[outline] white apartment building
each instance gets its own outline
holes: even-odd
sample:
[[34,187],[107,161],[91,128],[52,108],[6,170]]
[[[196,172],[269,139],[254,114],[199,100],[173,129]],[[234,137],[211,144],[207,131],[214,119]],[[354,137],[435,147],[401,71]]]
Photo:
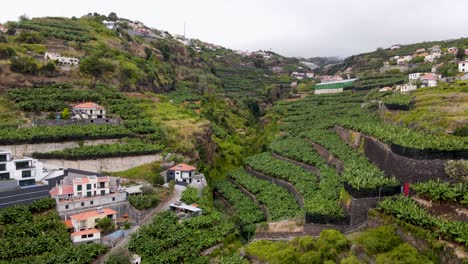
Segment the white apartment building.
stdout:
[[409,79],[409,82],[412,83],[413,83],[419,80],[422,75],[422,73],[412,73],[408,75]]
[[25,186],[35,185],[37,180],[38,181],[42,180],[43,176],[43,164],[37,160],[32,158],[26,157],[18,158],[14,158],[9,151],[0,151],[0,181],[14,180],[18,181],[18,186],[22,187]]
[[468,73],[468,60],[463,60],[465,61],[460,61],[458,64],[458,66],[459,72],[466,73]]
[[59,65],[60,66],[75,66],[79,65],[79,60],[78,58],[70,57],[66,57],[56,53],[49,52],[45,52],[44,59],[56,61]]

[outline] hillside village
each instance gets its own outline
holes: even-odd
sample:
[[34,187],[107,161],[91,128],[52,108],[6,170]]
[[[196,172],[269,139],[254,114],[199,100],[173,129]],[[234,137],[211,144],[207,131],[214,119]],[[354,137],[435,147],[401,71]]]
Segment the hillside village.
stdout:
[[325,57],[331,63],[318,66],[309,59],[285,57],[272,51],[240,51],[152,28],[141,22],[118,17],[114,12],[107,15],[90,13],[78,18],[21,18],[0,26],[0,263],[66,263],[72,259],[83,263],[394,263],[402,256],[416,263],[464,263],[468,257],[468,115],[468,39],[406,45],[397,45],[337,61]]

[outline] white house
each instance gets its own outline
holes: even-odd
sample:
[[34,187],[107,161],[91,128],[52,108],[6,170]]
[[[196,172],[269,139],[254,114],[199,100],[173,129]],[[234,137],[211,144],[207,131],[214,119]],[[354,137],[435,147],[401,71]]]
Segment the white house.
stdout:
[[440,52],[438,53],[432,53],[428,55],[425,56],[424,61],[425,62],[433,62],[437,59],[440,58],[441,55]]
[[60,66],[74,66],[79,65],[79,58],[61,56],[60,54],[49,52],[45,52],[44,59],[48,60],[52,60],[57,62]]
[[64,180],[59,184],[51,189],[48,193],[54,198],[77,198],[97,196],[97,195],[102,196],[108,195],[110,192],[110,180],[108,176],[101,177],[93,176],[87,176],[82,178],[78,177],[71,179],[71,184]]
[[182,163],[172,167],[167,170],[167,180],[168,182],[172,180],[176,182],[181,182],[188,183],[188,184],[192,183],[193,178],[195,175],[196,168],[192,166],[185,164]]
[[458,62],[458,66],[459,72],[465,73],[468,72],[468,60],[463,60],[465,61],[460,61]]
[[437,83],[438,77],[436,74],[432,73],[427,73],[420,77],[420,79],[423,87],[424,86],[429,87],[433,87],[437,86]]
[[22,187],[25,186],[35,185],[37,181],[41,181],[44,175],[43,168],[43,163],[35,159],[26,157],[16,159],[12,157],[11,152],[7,151],[0,151],[0,180],[14,180],[18,181],[18,186]]
[[279,66],[273,66],[271,69],[272,72],[279,73],[283,72],[283,67]]
[[84,102],[86,103],[81,103],[74,106],[73,105],[72,111],[73,109],[73,114],[72,118],[77,119],[97,119],[106,118],[106,110],[104,107],[92,102]]
[[401,47],[401,45],[399,44],[394,44],[396,45],[392,45],[389,49],[394,50],[402,48]]
[[306,76],[306,74],[304,73],[294,72],[290,74],[292,75],[291,76],[299,80],[301,80],[305,78]]
[[422,74],[423,73],[412,73],[408,75],[409,81],[411,83],[413,83],[419,80]]
[[400,65],[406,64],[410,62],[411,61],[413,57],[410,55],[406,55],[408,56],[404,56],[398,59],[397,60],[397,64]]
[[398,85],[396,89],[397,90],[398,90],[402,93],[408,93],[417,89],[417,87],[418,86],[409,84],[405,84],[403,85]]
[[102,22],[108,29],[113,30],[117,29],[117,22],[111,21],[107,21],[105,20]]

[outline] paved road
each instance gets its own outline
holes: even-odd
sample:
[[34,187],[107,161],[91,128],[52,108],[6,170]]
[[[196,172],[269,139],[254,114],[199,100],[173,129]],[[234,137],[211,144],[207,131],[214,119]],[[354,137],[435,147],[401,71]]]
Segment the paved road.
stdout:
[[142,226],[150,222],[153,217],[156,213],[168,210],[170,204],[178,200],[180,200],[182,192],[187,188],[179,185],[175,185],[173,193],[169,197],[163,201],[155,208],[143,219],[142,218],[140,226],[132,226],[128,233],[126,237],[118,242],[116,244],[109,252],[94,261],[95,264],[102,263],[106,260],[109,254],[119,248],[121,248],[127,245],[131,238],[131,234],[135,233]]

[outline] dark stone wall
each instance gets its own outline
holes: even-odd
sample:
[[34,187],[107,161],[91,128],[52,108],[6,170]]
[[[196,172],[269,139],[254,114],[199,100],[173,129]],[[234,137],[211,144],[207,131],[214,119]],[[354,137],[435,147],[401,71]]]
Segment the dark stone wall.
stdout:
[[242,186],[229,177],[228,180],[232,183],[243,193],[253,201],[262,212],[264,215],[266,220],[269,221],[271,220],[267,207],[259,202],[256,198],[255,196]]
[[335,126],[334,131],[350,146],[355,149],[362,151],[368,159],[377,165],[388,176],[394,176],[403,183],[414,183],[439,178],[445,180],[449,180],[449,176],[445,172],[445,165],[448,160],[442,159],[415,159],[407,157],[394,153],[389,146],[372,137],[337,126]]
[[245,169],[248,173],[260,179],[268,181],[287,189],[294,197],[300,208],[304,208],[304,203],[303,198],[291,183],[260,173],[247,166],[246,165]]
[[358,225],[362,223],[368,219],[368,210],[376,207],[378,203],[381,198],[377,197],[373,197],[371,198],[362,198],[356,199],[352,198],[351,202],[348,208],[346,208],[347,214],[349,215],[350,221],[350,227]]
[[292,163],[299,166],[304,169],[318,175],[318,177],[320,173],[319,171],[316,167],[294,160],[287,158],[275,153],[272,153],[272,156],[278,159],[288,162]]
[[343,162],[336,157],[332,154],[325,148],[318,144],[308,139],[303,139],[307,142],[312,145],[312,146],[325,161],[328,165],[335,167],[336,170],[340,173],[342,173],[344,167]]

